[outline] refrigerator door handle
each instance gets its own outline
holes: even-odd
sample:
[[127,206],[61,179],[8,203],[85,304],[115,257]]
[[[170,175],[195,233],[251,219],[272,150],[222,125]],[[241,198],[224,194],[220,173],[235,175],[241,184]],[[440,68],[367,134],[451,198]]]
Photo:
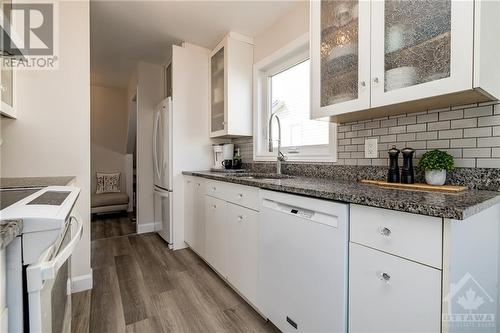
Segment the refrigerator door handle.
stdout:
[[153,131],[153,152],[154,164],[155,172],[159,180],[160,178],[160,174],[159,170],[158,161],[157,150],[158,152],[157,146],[158,142],[157,141],[158,125],[159,125],[160,112],[157,112]]

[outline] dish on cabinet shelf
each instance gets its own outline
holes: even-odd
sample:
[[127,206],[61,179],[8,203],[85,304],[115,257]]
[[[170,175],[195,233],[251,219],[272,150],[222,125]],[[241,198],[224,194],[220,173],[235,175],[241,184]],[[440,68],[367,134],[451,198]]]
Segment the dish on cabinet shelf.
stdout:
[[352,93],[342,93],[330,97],[328,100],[328,104],[331,105],[341,103],[343,102],[352,100],[357,98],[357,95]]
[[417,83],[417,68],[412,66],[405,66],[401,67],[395,68],[385,71],[385,90],[388,91],[407,87],[413,85]]
[[394,52],[411,45],[415,44],[415,39],[414,37],[415,33],[413,29],[409,26],[404,24],[397,24],[390,26],[387,30],[386,34],[385,53],[389,53]]
[[358,53],[358,44],[356,43],[351,43],[347,44],[343,44],[333,47],[329,54],[328,59],[330,61],[344,56],[353,55],[357,55]]
[[438,73],[433,73],[428,76],[424,78],[423,82],[427,82],[434,81],[449,77],[450,75],[450,73],[448,72],[440,72]]

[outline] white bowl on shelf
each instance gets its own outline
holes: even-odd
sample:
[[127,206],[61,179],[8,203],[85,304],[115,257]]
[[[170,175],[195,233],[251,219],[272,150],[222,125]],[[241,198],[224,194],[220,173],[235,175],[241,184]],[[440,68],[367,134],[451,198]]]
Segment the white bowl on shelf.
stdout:
[[350,93],[341,93],[343,94],[339,94],[329,97],[328,100],[328,104],[330,105],[337,104],[348,101],[353,100],[357,98],[356,94]]
[[328,58],[329,61],[345,56],[352,55],[357,55],[358,53],[358,44],[356,43],[350,43],[348,44],[340,45],[336,46],[331,50],[329,55]]
[[417,68],[412,66],[404,66],[385,71],[385,89],[386,91],[404,88],[410,86],[417,84]]

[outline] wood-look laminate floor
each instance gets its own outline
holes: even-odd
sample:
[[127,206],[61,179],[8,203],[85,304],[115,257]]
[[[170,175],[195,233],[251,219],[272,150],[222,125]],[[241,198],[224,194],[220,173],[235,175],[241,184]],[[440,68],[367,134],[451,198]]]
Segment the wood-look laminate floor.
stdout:
[[86,332],[187,332],[219,333],[230,332],[277,332],[276,328],[269,324],[256,312],[192,251],[188,249],[173,251],[169,250],[165,242],[155,233],[94,240],[92,246],[93,290],[73,295],[73,310],[72,333]]
[[117,213],[113,214],[101,214],[96,216],[91,222],[91,240],[94,240],[121,236],[128,235],[136,233],[136,224],[132,214],[122,213]]

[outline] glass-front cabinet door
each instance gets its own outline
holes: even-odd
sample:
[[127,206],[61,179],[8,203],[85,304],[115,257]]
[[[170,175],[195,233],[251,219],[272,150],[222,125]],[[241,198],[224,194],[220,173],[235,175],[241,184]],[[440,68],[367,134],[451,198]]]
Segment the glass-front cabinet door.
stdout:
[[370,2],[353,0],[323,0],[311,2],[311,40],[312,86],[312,105],[311,112],[313,118],[320,118],[326,115],[332,115],[355,111],[369,108],[370,98],[369,84],[370,80]]
[[210,84],[211,88],[210,95],[210,104],[211,110],[210,115],[210,125],[212,134],[220,132],[225,130],[225,75],[225,48],[223,45],[220,49],[216,50],[211,58],[210,69]]
[[472,78],[472,66],[473,38],[472,34],[473,16],[472,1],[448,0],[387,0],[385,1],[372,1],[372,67],[371,79],[372,89],[371,106],[374,107],[435,96],[462,90],[470,89]]

